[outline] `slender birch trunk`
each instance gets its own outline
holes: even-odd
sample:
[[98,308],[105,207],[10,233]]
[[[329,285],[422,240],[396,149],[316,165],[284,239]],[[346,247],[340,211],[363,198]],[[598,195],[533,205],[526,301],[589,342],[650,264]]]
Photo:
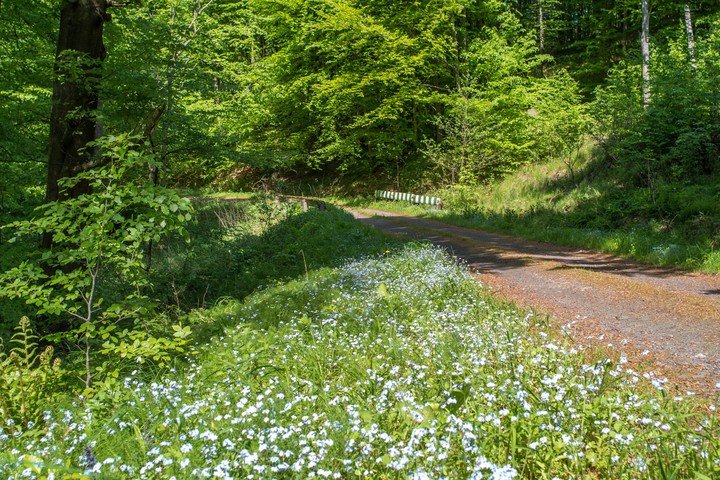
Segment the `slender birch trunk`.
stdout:
[[691,12],[689,4],[685,4],[684,6],[685,22],[687,34],[688,48],[688,52],[693,73],[696,71],[697,67],[696,63],[695,48],[694,36],[692,23]]
[[648,4],[649,0],[642,0],[642,25],[641,40],[642,66],[643,92],[643,103],[645,108],[649,107],[651,100],[650,64],[649,38],[650,20],[649,8]]

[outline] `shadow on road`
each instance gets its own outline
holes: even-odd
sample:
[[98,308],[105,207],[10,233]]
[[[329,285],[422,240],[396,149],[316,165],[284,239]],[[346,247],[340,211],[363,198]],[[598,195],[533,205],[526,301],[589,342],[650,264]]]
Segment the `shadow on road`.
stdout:
[[[447,224],[434,220],[369,210],[368,213],[378,215],[370,218],[358,217],[361,222],[378,227],[393,234],[413,238],[424,239],[445,247],[467,260],[474,267],[487,272],[495,273],[505,270],[524,267],[531,263],[550,262],[558,264],[551,269],[579,269],[651,281],[655,283],[671,285],[673,289],[685,290],[720,300],[720,278],[700,275],[677,269],[659,267],[642,264],[600,253],[552,244],[536,242],[500,234],[486,232]],[[718,288],[708,288],[707,281],[716,283]],[[467,248],[462,244],[467,241]]]

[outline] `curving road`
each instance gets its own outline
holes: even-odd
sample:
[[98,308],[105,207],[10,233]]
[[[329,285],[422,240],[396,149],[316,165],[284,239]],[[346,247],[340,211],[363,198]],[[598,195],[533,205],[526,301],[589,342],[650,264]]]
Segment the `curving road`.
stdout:
[[508,299],[525,307],[549,314],[561,324],[573,339],[584,345],[595,345],[611,355],[624,354],[632,367],[646,372],[651,370],[667,378],[679,394],[690,392],[702,395],[715,395],[720,377],[720,277],[642,265],[600,253],[532,241],[455,226],[433,220],[374,210],[349,210],[360,221],[394,235],[426,240],[443,247],[466,262],[484,284]]

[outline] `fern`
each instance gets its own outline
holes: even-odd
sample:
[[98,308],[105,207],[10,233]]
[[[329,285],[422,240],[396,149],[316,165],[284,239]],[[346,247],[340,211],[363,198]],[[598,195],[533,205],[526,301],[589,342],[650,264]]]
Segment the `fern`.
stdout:
[[53,359],[53,348],[48,346],[38,354],[39,345],[37,336],[34,332],[27,317],[22,317],[9,343],[9,349],[7,353],[4,345],[0,340],[0,429],[14,432],[20,424],[25,431],[41,421],[44,407],[52,402],[58,395],[56,388],[61,375],[60,363],[59,359]]

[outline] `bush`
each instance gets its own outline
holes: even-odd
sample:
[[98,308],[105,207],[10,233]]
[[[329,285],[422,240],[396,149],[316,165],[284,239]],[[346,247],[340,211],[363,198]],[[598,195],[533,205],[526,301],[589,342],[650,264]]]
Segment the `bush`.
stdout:
[[146,275],[148,246],[169,232],[180,231],[190,218],[191,207],[189,201],[168,190],[154,185],[148,180],[147,172],[157,165],[153,156],[142,150],[132,138],[126,135],[103,137],[90,145],[104,161],[101,166],[61,180],[61,188],[69,190],[81,183],[88,183],[89,193],[45,204],[37,208],[34,218],[12,224],[16,237],[38,238],[43,236],[52,238],[52,249],[35,252],[34,256],[0,275],[0,297],[21,298],[34,307],[37,314],[58,318],[65,333],[84,354],[85,388],[89,389],[96,373],[91,366],[91,354],[95,332],[104,327],[104,335],[111,335],[112,324],[141,317],[153,308],[145,293],[150,285]]

